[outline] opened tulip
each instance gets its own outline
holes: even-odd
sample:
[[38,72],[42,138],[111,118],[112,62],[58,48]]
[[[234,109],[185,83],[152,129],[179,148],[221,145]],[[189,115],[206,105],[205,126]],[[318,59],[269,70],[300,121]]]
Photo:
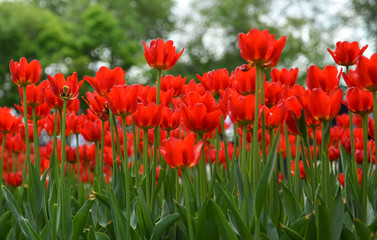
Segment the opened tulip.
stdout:
[[[352,86],[356,86],[364,90],[365,91],[377,91],[377,54],[373,54],[369,60],[367,57],[361,55],[358,59],[356,64],[356,68],[354,71],[350,71],[348,82],[352,82],[351,83]],[[347,75],[346,74],[342,75],[347,77]]]
[[[46,81],[48,86],[42,89],[45,101],[48,106],[53,109],[62,109],[63,107],[63,100],[55,95],[51,87],[50,86],[48,81]],[[71,101],[70,101],[66,104],[69,105]]]
[[220,95],[220,91],[224,91],[232,85],[232,81],[233,77],[229,76],[229,72],[224,68],[225,69],[220,69],[211,71],[207,73],[205,73],[201,76],[197,74],[196,76],[206,90],[210,91],[212,94],[216,95]]
[[18,126],[21,122],[22,121],[20,117],[13,116],[11,113],[11,109],[6,107],[0,107],[0,132],[5,133],[14,133],[18,131]]
[[87,99],[83,99],[88,105],[93,114],[97,115],[100,119],[104,120],[108,120],[109,116],[109,114],[108,105],[105,98],[100,96],[96,91],[94,93],[86,92],[86,94],[85,94]]
[[195,145],[195,138],[193,134],[189,134],[185,139],[181,140],[171,137],[164,141],[163,145],[160,149],[160,152],[164,158],[166,162],[171,168],[180,169],[184,169],[193,167],[197,165],[200,159],[202,146],[203,146],[203,142],[201,141]]
[[254,107],[255,109],[255,96],[251,94],[246,96],[240,95],[238,93],[234,92],[233,94],[229,95],[228,107],[229,111],[229,116],[233,123],[244,125],[252,124],[254,122],[255,114]]
[[307,73],[306,84],[309,89],[320,88],[324,91],[329,92],[333,90],[338,88],[341,74],[340,75],[341,71],[338,75],[338,71],[336,67],[331,65],[327,65],[322,71],[318,66],[312,65],[307,69]]
[[277,63],[280,57],[282,51],[285,45],[286,40],[286,36],[283,36],[281,39],[277,40],[273,34],[270,34],[268,30],[259,31],[258,29],[251,29],[247,34],[243,33],[240,33],[238,38],[239,40],[239,46],[241,55],[245,60],[249,62],[250,67],[258,65],[263,68],[270,68],[274,67]]
[[271,83],[269,82],[265,82],[265,92],[264,90],[265,104],[270,108],[275,105],[281,100],[285,98],[286,94],[286,89],[282,84],[281,82],[275,82]]
[[367,92],[360,89],[356,87],[352,87],[347,90],[346,95],[346,105],[349,110],[354,113],[363,115],[364,114],[368,114],[372,112],[373,110],[373,95],[371,92]]
[[[100,119],[98,119],[95,121],[87,120],[82,128],[80,132],[84,139],[88,142],[99,142],[101,139],[102,124]],[[108,127],[108,122],[105,122],[104,127],[104,128],[105,133]]]
[[22,86],[24,86],[37,83],[40,79],[42,71],[39,61],[35,60],[32,60],[29,64],[26,59],[27,58],[22,57],[19,62],[14,62],[14,60],[11,60],[9,66],[12,78],[12,81],[16,84]]
[[179,108],[173,111],[173,110],[169,108],[166,108],[162,116],[162,121],[160,126],[162,130],[170,131],[175,129],[179,126],[180,122],[180,116],[181,116]]
[[66,79],[62,73],[58,73],[53,77],[49,75],[48,74],[48,78],[50,85],[50,86],[56,96],[64,100],[71,100],[77,98],[79,91],[80,88],[83,83],[83,81],[78,82],[77,75],[77,73],[74,73]]
[[313,118],[320,121],[327,121],[335,117],[338,113],[340,109],[342,97],[343,97],[343,92],[340,88],[328,94],[320,88],[316,88],[311,91],[308,94],[304,99],[304,105],[305,111],[308,111]]
[[137,106],[135,113],[132,115],[136,126],[143,129],[147,129],[154,128],[160,125],[160,124],[162,120],[163,111],[165,110],[165,106],[161,104],[157,106],[153,101],[145,106],[141,103],[138,103]]
[[183,94],[184,93],[184,89],[187,78],[182,78],[182,76],[181,75],[177,76],[169,75],[167,75],[161,78],[161,90],[165,92],[167,92],[171,89],[173,89],[173,98],[175,98]]
[[107,101],[109,107],[114,115],[124,117],[126,117],[132,114],[136,111],[138,91],[140,85],[134,85],[126,86],[128,85],[120,86],[118,85],[113,87],[111,91],[109,93],[105,93],[105,97]]
[[338,65],[344,66],[348,66],[355,65],[358,57],[363,54],[366,49],[367,49],[368,45],[365,46],[360,49],[359,44],[358,42],[351,42],[351,43],[347,41],[342,42],[340,41],[336,43],[336,46],[334,51],[333,51],[328,48],[327,49],[329,53],[330,53],[334,60]]
[[[33,84],[26,86],[26,102],[28,106],[35,106],[33,107],[40,105],[45,101],[43,93],[43,88],[46,88],[48,85],[48,81],[44,81],[37,85]],[[23,99],[23,92],[20,86],[18,86],[18,89],[21,99]]]
[[274,82],[280,82],[286,86],[290,88],[294,86],[297,80],[299,70],[298,68],[294,68],[290,69],[283,68],[280,70],[279,70],[275,68],[271,70],[271,81]]
[[11,186],[16,187],[21,185],[22,183],[22,173],[20,172],[17,172],[13,173],[5,173],[4,180],[9,186]]
[[144,41],[143,43],[145,52],[144,54],[147,61],[150,66],[151,67],[155,69],[165,70],[169,70],[175,65],[179,58],[182,54],[184,50],[183,48],[181,52],[177,53],[176,52],[175,47],[173,41],[171,40],[166,41],[166,44],[160,37],[156,40],[153,39],[150,43],[149,47]]
[[287,113],[287,109],[284,103],[279,103],[271,108],[271,109],[264,105],[261,108],[261,112],[259,120],[259,124],[261,125],[261,117],[264,112],[265,118],[265,123],[266,129],[273,129],[279,127],[279,125],[283,123],[286,117]]
[[104,93],[108,93],[112,88],[113,86],[118,85],[124,85],[125,83],[125,77],[126,73],[124,71],[121,67],[117,67],[112,70],[105,66],[103,66],[96,72],[96,76],[93,78],[89,76],[84,76],[84,80],[90,83],[90,84],[96,91],[99,94],[103,97]]

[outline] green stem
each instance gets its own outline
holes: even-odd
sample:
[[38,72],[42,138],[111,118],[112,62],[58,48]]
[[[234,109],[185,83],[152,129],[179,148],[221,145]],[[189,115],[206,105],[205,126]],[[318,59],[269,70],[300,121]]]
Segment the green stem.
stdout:
[[[76,140],[76,159],[77,175],[77,182],[79,183],[81,181],[80,174],[80,162],[79,147],[79,134],[75,134]],[[80,189],[79,187],[78,189]]]
[[363,154],[362,175],[362,222],[366,224],[367,222],[367,210],[368,192],[368,188],[367,190],[368,184],[368,133],[368,116],[369,115],[365,114],[361,116],[362,120],[363,138]]
[[297,199],[300,199],[300,171],[299,167],[300,159],[300,151],[299,153],[300,147],[300,136],[298,135],[296,139],[296,145],[295,168],[294,172],[295,176],[295,190]]
[[35,107],[32,107],[32,111],[33,129],[33,137],[34,155],[34,164],[36,168],[38,176],[40,176],[40,164],[39,145],[39,139],[37,123],[36,116],[36,112]]
[[317,166],[317,151],[316,134],[316,127],[314,127],[312,128],[313,134],[313,165],[313,186],[316,186],[317,184],[318,179],[317,172],[318,172],[316,168]]
[[327,121],[323,121],[325,122],[322,122],[322,141],[321,152],[322,154],[321,159],[322,173],[321,177],[322,183],[321,181],[321,186],[323,189],[323,194],[326,204],[330,203],[329,202],[330,189],[329,176],[329,162],[327,157],[328,155],[328,150],[327,141],[325,138],[325,132],[329,123],[331,122]]
[[100,189],[99,187],[100,192],[102,191],[102,187],[105,183],[104,182],[103,170],[104,158],[104,149],[105,131],[105,121],[103,120],[101,120],[101,149],[102,149],[99,163],[100,177]]
[[95,168],[94,173],[95,171],[94,177],[95,175],[94,182],[94,187],[97,192],[101,192],[101,176],[99,154],[99,141],[95,142],[95,159],[96,165],[95,163]]
[[242,144],[241,159],[240,164],[243,177],[243,189],[245,198],[244,199],[244,206],[245,220],[247,226],[249,223],[249,205],[248,186],[248,179],[249,177],[247,169],[247,154],[246,150],[247,138],[247,125],[245,124],[243,125],[242,126]]
[[[226,163],[227,169],[230,169],[231,166],[230,165],[229,155],[228,154],[227,143],[225,131],[225,124],[224,115],[222,115],[221,118],[221,124],[223,140],[224,146],[224,150]],[[227,175],[229,179],[229,171],[230,170],[226,171],[226,177]],[[235,132],[234,134],[236,134]]]
[[60,174],[61,179],[64,179],[65,167],[65,160],[66,162],[65,155],[66,154],[65,147],[65,140],[66,116],[67,100],[65,99],[63,99],[63,109],[61,121],[61,159],[61,176]]
[[[201,157],[199,161],[199,173],[200,191],[200,205],[203,203],[207,193],[207,179],[206,164],[205,162],[204,147],[201,152]],[[202,133],[198,133],[198,139],[199,141],[203,139],[203,135]]]
[[134,121],[132,121],[132,125],[133,143],[134,148],[133,157],[133,173],[135,177],[135,185],[137,188],[138,184],[138,171],[139,167],[138,158],[138,144],[136,132],[136,127]]
[[[24,115],[25,133],[26,152],[26,164],[30,167],[31,167],[30,148],[29,135],[28,128],[27,109],[27,101],[26,90],[26,86],[23,86],[23,105]],[[23,177],[23,184],[26,180],[26,170]]]
[[[376,91],[373,91],[373,111],[374,127],[374,134],[376,140],[377,134],[377,101],[376,97],[377,93]],[[375,151],[375,158],[377,161],[377,141],[374,141]]]
[[184,169],[182,170],[185,180],[183,183],[183,187],[185,198],[186,207],[187,219],[188,226],[189,232],[189,236],[190,240],[193,240],[194,238],[194,233],[192,223],[190,200],[189,189],[190,180],[186,169]]
[[[1,154],[0,165],[1,171],[0,182],[0,186],[2,185],[3,181],[3,170],[4,154],[5,142],[6,134],[4,133],[1,134],[3,135],[2,142]],[[27,176],[23,176],[24,178]],[[10,171],[10,169],[7,170]]]
[[260,160],[260,156],[258,144],[258,131],[259,111],[259,97],[260,89],[259,85],[261,80],[261,76],[262,69],[257,64],[256,68],[256,72],[255,91],[255,110],[254,108],[255,113],[255,117],[253,127],[253,136],[252,147],[254,159],[253,160],[253,171],[252,176],[253,174],[253,189],[257,189],[256,188],[258,181]]
[[131,188],[130,179],[131,181],[128,165],[128,153],[127,148],[128,150],[127,141],[127,134],[126,117],[122,117],[123,138],[124,156],[125,170],[126,198],[126,212],[127,216],[126,233],[126,239],[131,239],[130,236],[130,220],[131,216],[130,212],[131,198]]
[[238,136],[237,128],[237,124],[235,123],[233,123],[233,141],[234,149],[232,159],[236,159],[237,157],[237,146],[238,148],[237,139],[237,134]]
[[150,180],[150,173],[149,175],[150,166],[148,152],[148,131],[147,129],[143,129],[143,162],[144,160],[143,174],[145,175],[146,179],[146,192],[147,204],[150,208],[151,204],[151,190],[150,185],[151,181]]

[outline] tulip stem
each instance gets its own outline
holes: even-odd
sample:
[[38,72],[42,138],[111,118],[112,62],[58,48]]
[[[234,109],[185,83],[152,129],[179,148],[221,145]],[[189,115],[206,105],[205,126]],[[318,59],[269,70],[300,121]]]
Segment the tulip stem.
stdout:
[[104,153],[104,149],[105,131],[105,121],[103,120],[101,120],[101,153],[99,165],[100,175],[100,187],[99,191],[101,192],[102,191],[102,187],[104,183],[103,169]]
[[253,180],[253,189],[256,189],[259,177],[259,172],[260,156],[258,144],[258,131],[259,111],[259,97],[260,89],[259,84],[261,80],[261,76],[260,75],[262,71],[262,69],[257,64],[256,68],[256,72],[255,91],[255,112],[253,128],[252,152],[254,157],[253,160],[253,174],[252,172]]
[[[225,131],[225,124],[224,115],[221,115],[221,122],[222,134],[224,146],[224,150],[226,163],[227,169],[230,169],[231,166],[230,165],[229,155],[228,154],[227,143]],[[224,172],[226,173],[226,176],[228,176],[228,181],[229,179],[229,170]]]
[[[316,186],[317,184],[318,177],[317,176],[317,172],[318,172],[316,168],[317,166],[317,151],[316,134],[316,127],[312,127],[313,135],[313,166],[313,186]],[[309,148],[308,151],[310,150]],[[313,190],[315,191],[314,188]]]
[[[80,176],[80,161],[79,144],[79,134],[76,133],[75,135],[76,141],[76,162],[77,174],[76,172],[77,176],[77,182],[79,183],[81,179]],[[78,189],[80,189],[79,187]]]
[[134,122],[132,119],[132,125],[133,143],[134,150],[133,155],[133,171],[135,178],[135,185],[137,188],[138,184],[138,173],[139,165],[137,157],[138,153],[138,144],[136,132],[136,127]]
[[367,222],[367,215],[368,189],[367,190],[368,182],[367,184],[368,176],[368,115],[366,114],[362,114],[364,115],[361,115],[362,120],[363,138],[363,154],[362,175],[362,222],[366,224]]
[[148,131],[147,129],[143,129],[143,160],[144,162],[143,173],[146,178],[146,192],[147,204],[150,208],[151,206],[151,196],[150,189],[151,191],[150,185],[151,181],[150,178],[149,169],[150,171],[148,152]]
[[322,178],[321,176],[322,182],[321,187],[323,188],[324,198],[326,202],[326,204],[329,204],[330,184],[329,181],[329,161],[327,157],[328,152],[328,148],[327,144],[328,142],[326,138],[325,140],[325,133],[327,128],[330,123],[330,121],[323,121],[322,124],[322,136],[321,151],[322,155],[321,158],[322,174]]
[[[377,136],[377,101],[376,97],[377,93],[376,91],[373,91],[373,111],[374,127],[374,138],[375,140]],[[375,158],[377,161],[377,142],[376,140],[374,141],[375,151]]]
[[[200,205],[202,204],[206,196],[207,192],[207,178],[206,165],[205,161],[204,148],[201,152],[201,157],[199,161],[199,169],[200,195]],[[203,139],[203,135],[202,133],[198,133],[198,139],[199,141]]]
[[[30,148],[29,135],[28,128],[27,109],[27,101],[26,90],[26,86],[23,86],[23,105],[24,115],[25,133],[26,152],[26,164],[30,167],[31,167]],[[24,173],[23,183],[25,183],[26,179],[26,170]],[[2,165],[1,167],[3,167]]]
[[295,194],[298,200],[300,199],[300,170],[299,166],[300,160],[300,151],[299,153],[300,147],[300,136],[298,135],[296,139],[296,145],[295,162],[295,167],[294,171],[295,181],[295,190],[296,194]]
[[63,99],[63,106],[61,122],[61,169],[61,173],[60,177],[63,182],[65,170],[65,152],[66,154],[65,147],[65,131],[66,125],[65,127],[66,121],[66,116],[67,100],[65,99]]
[[99,151],[99,143],[97,140],[95,143],[95,172],[94,187],[97,192],[101,192],[101,177],[100,168]]
[[[0,164],[1,170],[0,182],[0,186],[2,185],[3,181],[3,176],[4,168],[3,170],[4,155],[5,141],[6,135],[3,131],[2,136],[1,154]],[[23,176],[24,179],[27,176]],[[10,169],[7,170],[10,171]]]
[[184,177],[183,187],[185,199],[187,216],[187,220],[189,232],[189,236],[190,240],[194,240],[194,233],[192,223],[191,210],[191,206],[189,193],[190,179],[186,169],[182,169],[182,170]]
[[128,165],[128,153],[127,138],[127,134],[126,117],[122,117],[123,138],[124,156],[125,170],[126,198],[126,216],[127,220],[126,229],[126,240],[131,239],[130,236],[130,220],[131,216],[130,212],[131,198],[131,188],[130,179],[131,181]]
[[36,116],[36,111],[35,107],[32,107],[32,111],[33,129],[33,137],[34,155],[34,165],[35,165],[38,176],[40,176],[40,164],[39,145],[39,140],[37,123]]
[[247,169],[247,151],[246,147],[247,141],[247,124],[243,124],[242,127],[242,148],[240,164],[243,177],[243,182],[244,200],[244,205],[245,209],[244,209],[246,225],[250,224],[249,223],[249,205],[248,186],[248,181],[249,175]]

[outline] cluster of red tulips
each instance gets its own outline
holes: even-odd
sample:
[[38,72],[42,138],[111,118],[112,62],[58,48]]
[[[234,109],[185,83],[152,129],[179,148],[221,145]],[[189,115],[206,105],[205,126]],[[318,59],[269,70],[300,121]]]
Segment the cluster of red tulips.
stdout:
[[[22,192],[27,184],[29,188],[37,188],[35,181],[45,184],[46,191],[54,191],[54,187],[59,190],[55,202],[64,208],[67,190],[72,188],[69,183],[87,187],[75,187],[74,197],[89,194],[102,202],[110,201],[111,220],[113,221],[114,235],[118,239],[134,239],[135,234],[149,236],[148,229],[140,230],[132,221],[134,203],[142,194],[153,222],[164,217],[157,210],[172,184],[176,189],[174,200],[184,203],[186,210],[180,213],[186,229],[186,236],[191,239],[200,236],[201,209],[210,205],[215,209],[222,204],[213,200],[221,191],[227,192],[238,210],[230,215],[227,212],[215,212],[233,226],[233,232],[218,232],[222,238],[271,236],[267,226],[270,221],[278,236],[304,236],[296,228],[287,204],[289,192],[299,202],[302,202],[302,210],[309,219],[311,214],[318,229],[322,223],[318,212],[322,201],[326,207],[328,218],[339,195],[346,203],[341,220],[347,214],[352,220],[368,226],[371,205],[374,207],[373,184],[377,142],[374,140],[376,129],[377,53],[370,58],[362,56],[367,46],[360,48],[357,42],[338,42],[334,51],[327,49],[336,63],[345,69],[329,65],[322,69],[314,65],[307,69],[306,88],[296,84],[299,68],[275,69],[286,42],[285,36],[278,40],[266,30],[251,29],[247,34],[239,34],[240,55],[248,62],[230,73],[224,68],[197,75],[198,83],[181,76],[162,75],[162,70],[170,71],[184,51],[177,53],[172,41],[152,40],[149,45],[144,43],[145,57],[150,67],[158,70],[156,86],[126,85],[125,72],[118,66],[112,70],[102,66],[94,77],[84,76],[80,82],[76,73],[66,77],[60,72],[39,83],[42,69],[37,59],[29,62],[24,57],[19,62],[10,61],[11,80],[19,86],[21,105],[15,107],[24,117],[18,117],[9,107],[0,108],[2,180],[9,186],[21,186]],[[79,91],[85,80],[95,89],[82,97],[90,108],[79,115]],[[67,239],[76,235],[68,231],[51,228],[58,238]],[[276,216],[273,199],[281,197],[280,203],[287,213]],[[339,237],[353,231],[340,224],[340,230],[331,230],[329,234]],[[116,206],[125,206],[122,210],[126,225],[123,232]],[[338,82],[343,78],[348,87],[345,95]],[[307,204],[311,204],[314,213],[303,211]],[[3,187],[3,194],[11,206],[7,190]],[[54,214],[48,208],[45,222]],[[314,231],[313,236],[319,237],[322,230]],[[24,225],[16,220],[25,235]],[[81,231],[76,238],[87,236]]]

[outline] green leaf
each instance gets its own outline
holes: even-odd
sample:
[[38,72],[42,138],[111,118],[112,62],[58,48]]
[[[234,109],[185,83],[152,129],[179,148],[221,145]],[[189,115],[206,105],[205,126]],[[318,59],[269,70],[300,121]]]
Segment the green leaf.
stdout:
[[[112,216],[115,231],[116,239],[126,239],[126,233],[125,229],[126,224],[129,224],[126,219],[119,207],[116,200],[113,190],[109,188],[110,204],[110,208],[111,218]],[[140,238],[137,233],[132,229],[134,228],[130,228],[131,230],[131,238],[136,240]]]
[[106,196],[106,195],[93,191],[92,190],[92,194],[95,195],[96,199],[97,199],[107,207],[110,208],[109,197]]
[[30,205],[33,216],[35,220],[37,220],[40,214],[42,208],[44,192],[42,187],[41,184],[40,177],[35,168],[34,165],[30,165],[32,166],[29,166],[29,174],[30,180],[29,178],[28,197],[28,202]]
[[142,190],[140,186],[138,189],[138,199],[137,201],[138,203],[136,207],[137,218],[138,220],[138,225],[142,230],[142,232],[148,237],[146,238],[150,238],[152,234],[154,226],[154,221],[151,213],[147,205],[145,200],[143,191]]
[[277,145],[280,133],[280,125],[275,136],[273,144],[272,144],[267,158],[267,162],[262,175],[260,179],[256,190],[254,206],[255,216],[256,214],[257,219],[259,219],[262,210],[267,196],[267,192],[266,190],[271,179],[277,155]]
[[283,183],[281,183],[283,195],[282,202],[283,200],[283,205],[289,219],[289,222],[293,222],[296,221],[300,214],[300,211],[298,201],[294,195],[287,186]]
[[341,238],[339,239],[346,240],[354,240],[359,238],[351,231],[345,226],[343,226],[341,234]]
[[110,240],[110,238],[105,234],[101,232],[95,232],[91,226],[90,226],[88,234],[88,238],[86,239],[91,240]]
[[247,226],[242,220],[236,207],[231,197],[230,197],[228,192],[224,190],[222,186],[217,182],[217,184],[224,197],[224,199],[227,204],[228,210],[227,208],[227,213],[229,220],[230,224],[233,229],[241,238],[242,239],[252,239],[252,236]]
[[332,239],[339,239],[342,230],[344,215],[344,205],[340,189],[338,189],[336,197],[332,201],[332,207],[331,211],[330,216],[332,223],[332,231],[333,229],[332,235]]
[[36,240],[41,240],[41,239],[35,230],[33,229],[28,220],[23,217],[20,207],[17,204],[12,194],[8,191],[4,185],[2,187],[2,192],[4,197],[8,204],[8,205],[12,212],[14,216],[16,221],[22,232],[27,239]]
[[353,222],[356,230],[357,235],[359,238],[364,240],[369,239],[373,236],[371,231],[369,230],[367,226],[362,223],[359,219],[355,218]]
[[1,225],[0,232],[0,236],[7,236],[8,233],[11,228],[11,221],[12,213],[10,210],[4,213],[0,216],[0,227]]
[[315,211],[317,219],[317,237],[320,239],[331,239],[331,223],[329,220],[329,213],[327,208],[324,202],[320,197],[321,196],[317,196],[316,199],[316,211]]
[[92,197],[89,198],[79,210],[76,214],[73,220],[73,233],[71,239],[72,240],[76,240],[78,239],[80,234],[82,233],[84,228],[87,223],[87,217],[90,210],[93,204],[95,199],[92,194]]
[[171,226],[182,217],[180,215],[179,213],[175,213],[162,218],[161,220],[157,222],[152,234],[151,240],[159,240],[169,228]]
[[294,230],[287,227],[283,225],[281,225],[281,228],[282,230],[290,239],[295,240],[303,240],[303,237],[302,237],[295,231]]

